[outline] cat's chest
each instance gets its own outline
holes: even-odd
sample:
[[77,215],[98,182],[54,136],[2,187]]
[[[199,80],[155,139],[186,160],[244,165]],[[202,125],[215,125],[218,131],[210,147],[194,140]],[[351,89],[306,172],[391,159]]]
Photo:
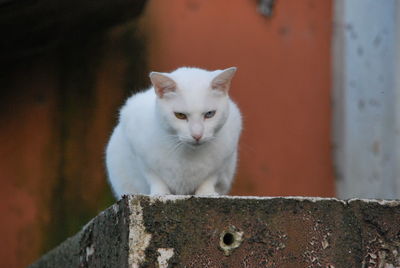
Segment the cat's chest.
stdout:
[[173,152],[169,152],[168,150],[157,150],[158,152],[151,157],[153,161],[152,160],[151,168],[159,173],[163,173],[163,176],[173,178],[191,178],[195,179],[204,177],[215,171],[223,162],[223,158],[221,158],[221,153],[215,153],[216,148],[210,147],[205,148],[198,148],[183,150],[177,150]]
[[207,148],[207,150],[196,149],[184,151],[180,151],[172,153],[169,153],[165,151],[159,154],[157,158],[158,158],[158,164],[162,166],[169,167],[179,168],[183,170],[189,170],[205,168],[209,167],[210,168],[215,165],[215,163],[220,161],[219,157],[214,152],[215,150],[211,148]]

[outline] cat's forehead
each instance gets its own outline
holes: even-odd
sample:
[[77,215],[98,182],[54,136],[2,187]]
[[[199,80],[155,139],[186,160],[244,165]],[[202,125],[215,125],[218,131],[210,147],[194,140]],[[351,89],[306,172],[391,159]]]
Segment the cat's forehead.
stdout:
[[187,112],[202,112],[206,111],[210,109],[214,109],[218,106],[222,99],[220,95],[216,92],[212,92],[215,90],[208,88],[204,90],[190,90],[184,89],[179,92],[171,99],[171,103],[175,109]]
[[203,75],[205,76],[213,73],[216,71],[209,71],[204,69],[193,67],[181,67],[171,72],[170,74],[174,76],[189,75],[197,75],[201,76]]
[[177,84],[179,86],[183,88],[189,88],[187,89],[198,87],[204,87],[209,86],[211,82],[216,75],[215,71],[209,71],[197,68],[182,67],[176,70],[169,74],[169,75]]

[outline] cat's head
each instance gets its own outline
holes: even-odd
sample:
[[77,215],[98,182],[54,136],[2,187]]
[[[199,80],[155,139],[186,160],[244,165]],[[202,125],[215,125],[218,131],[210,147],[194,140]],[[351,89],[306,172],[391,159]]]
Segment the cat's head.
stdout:
[[228,93],[230,86],[231,80],[236,71],[235,66],[224,70],[208,71],[196,68],[180,68],[170,73],[162,73],[154,72],[150,73],[150,78],[157,97],[157,106],[168,130],[181,141],[192,146],[200,145],[212,140],[225,123],[229,114],[229,98]]

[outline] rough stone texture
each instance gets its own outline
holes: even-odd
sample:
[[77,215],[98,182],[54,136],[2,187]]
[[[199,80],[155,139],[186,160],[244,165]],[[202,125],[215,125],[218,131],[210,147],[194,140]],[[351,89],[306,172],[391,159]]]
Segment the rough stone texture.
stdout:
[[126,197],[91,221],[80,233],[69,239],[31,266],[32,268],[47,267],[330,267],[400,267],[400,201],[358,200],[343,201],[335,199],[289,197],[285,198],[229,197],[203,197],[181,196],[152,197],[139,195]]
[[127,198],[122,200],[105,211],[101,213],[87,224],[78,234],[68,239],[59,246],[48,253],[30,267],[35,268],[51,268],[55,267],[59,268],[86,267],[127,267],[128,255],[128,240],[130,208]]

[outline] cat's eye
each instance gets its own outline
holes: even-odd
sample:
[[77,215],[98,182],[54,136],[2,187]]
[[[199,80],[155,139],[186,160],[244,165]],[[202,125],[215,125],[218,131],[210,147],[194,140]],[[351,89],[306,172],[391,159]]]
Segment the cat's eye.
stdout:
[[204,114],[204,118],[207,119],[211,118],[215,115],[216,111],[208,111],[208,112]]
[[183,113],[175,112],[174,114],[176,117],[177,118],[181,120],[186,120],[187,118],[187,116]]

